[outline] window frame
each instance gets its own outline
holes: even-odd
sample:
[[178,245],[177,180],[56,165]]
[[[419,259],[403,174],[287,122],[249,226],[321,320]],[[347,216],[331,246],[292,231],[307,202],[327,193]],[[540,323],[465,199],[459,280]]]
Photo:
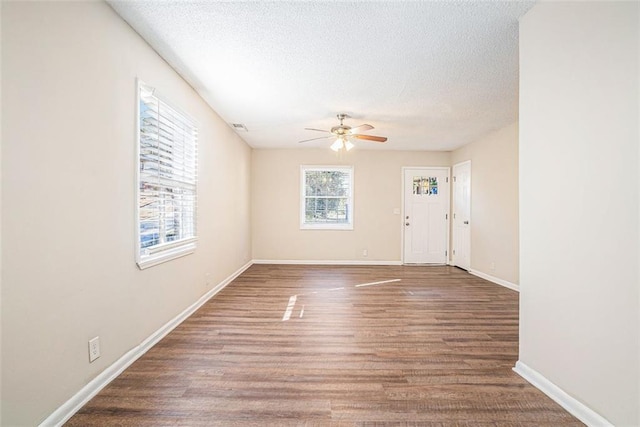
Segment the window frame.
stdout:
[[[354,166],[350,166],[328,165],[329,166],[315,165],[300,165],[300,230],[354,230]],[[349,195],[347,199],[348,213],[348,222],[344,223],[320,223],[306,222],[306,196],[305,192],[306,182],[306,171],[346,172],[348,172],[349,180]]]
[[[135,155],[135,241],[136,264],[142,270],[192,253],[196,250],[198,238],[197,231],[198,166],[198,132],[200,125],[198,121],[161,95],[155,88],[145,83],[139,77],[136,82]],[[141,112],[140,105],[142,101],[141,94],[142,89],[150,90],[156,99],[167,106],[195,128],[196,134],[194,142],[193,153],[195,158],[194,181],[193,218],[193,236],[188,237],[173,241],[161,243],[148,248],[141,248],[141,210],[140,204],[141,190],[141,172],[140,168],[141,160]]]

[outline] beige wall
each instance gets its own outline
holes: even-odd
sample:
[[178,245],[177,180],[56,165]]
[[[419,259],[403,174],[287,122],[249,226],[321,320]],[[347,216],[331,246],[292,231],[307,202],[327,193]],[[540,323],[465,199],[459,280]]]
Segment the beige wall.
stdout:
[[[355,149],[339,157],[329,149],[299,149],[295,150],[254,150],[252,160],[252,213],[253,258],[259,260],[309,260],[368,261],[401,261],[401,216],[393,213],[395,208],[401,209],[402,176],[401,171],[402,166],[450,166],[450,156],[449,152],[431,152],[367,151]],[[354,165],[354,229],[350,231],[300,230],[300,165]],[[368,257],[363,256],[363,249],[368,249]]]
[[[251,150],[131,28],[102,2],[2,2],[2,326],[2,426],[37,425],[99,373],[207,292],[205,273],[211,273],[211,285],[219,283],[251,259],[249,207]],[[194,254],[142,271],[135,266],[134,216],[135,116],[137,75],[200,122],[198,248]],[[100,335],[102,357],[89,365],[87,341]]]
[[[0,310],[2,306],[2,229],[2,180],[0,179]],[[1,313],[0,315],[0,423],[2,419],[2,368],[1,370],[2,362],[2,332]],[[2,56],[1,52],[2,48],[1,36],[2,32],[2,24],[1,26],[2,18],[2,5],[0,2],[0,83],[2,80]],[[2,151],[2,139],[0,136],[0,177],[2,176],[2,159],[1,155]],[[0,84],[0,118],[2,117],[2,90]],[[0,135],[2,134],[2,123],[0,119]]]
[[471,269],[517,285],[519,281],[518,259],[519,247],[518,234],[518,127],[516,123],[496,131],[477,141],[452,152],[451,157],[452,166],[463,161],[471,160]]
[[639,4],[635,2],[538,2],[521,21],[520,38],[520,279],[520,361],[614,424],[621,426],[640,426],[639,277],[639,132],[638,125],[639,103]]
[[[93,378],[207,291],[204,274],[211,273],[211,284],[218,283],[250,259],[301,260],[400,261],[402,220],[393,210],[401,207],[401,166],[451,166],[451,153],[354,151],[340,158],[327,150],[257,150],[252,152],[203,102],[109,7],[99,3],[3,3],[2,8],[2,213],[2,331],[3,425],[33,425],[41,421]],[[134,266],[135,76],[146,81],[200,122],[199,246],[197,253],[141,272]],[[349,164],[355,167],[355,227],[353,231],[299,230],[299,173],[301,164]],[[103,356],[92,364],[88,364],[87,340],[99,334]],[[249,202],[253,202],[252,234],[249,225]]]

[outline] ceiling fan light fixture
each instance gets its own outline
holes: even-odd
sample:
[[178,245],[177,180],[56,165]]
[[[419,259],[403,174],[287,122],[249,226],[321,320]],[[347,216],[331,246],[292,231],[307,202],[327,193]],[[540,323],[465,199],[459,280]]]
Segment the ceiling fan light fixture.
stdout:
[[355,146],[351,140],[353,138],[361,140],[383,143],[387,141],[386,137],[375,136],[366,134],[361,134],[361,132],[373,129],[373,126],[368,124],[364,124],[354,127],[343,124],[344,119],[349,117],[348,115],[341,113],[337,115],[340,122],[339,126],[335,126],[328,130],[313,128],[304,128],[307,130],[323,132],[330,134],[330,136],[307,139],[298,142],[303,143],[327,138],[327,139],[335,137],[336,138],[330,146],[331,150],[338,152],[342,150],[349,151]]
[[331,146],[330,145],[331,150],[338,152],[343,146],[343,142],[342,138],[337,138]]

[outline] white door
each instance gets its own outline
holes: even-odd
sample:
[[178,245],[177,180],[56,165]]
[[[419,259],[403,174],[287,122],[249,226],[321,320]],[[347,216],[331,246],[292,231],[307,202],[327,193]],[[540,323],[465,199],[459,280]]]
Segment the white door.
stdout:
[[449,188],[449,168],[404,168],[404,214],[403,218],[404,240],[403,262],[407,264],[424,264],[428,263],[447,264],[448,236]]
[[453,207],[453,264],[466,270],[470,270],[470,225],[471,183],[471,162],[467,161],[453,166],[453,196],[454,200]]

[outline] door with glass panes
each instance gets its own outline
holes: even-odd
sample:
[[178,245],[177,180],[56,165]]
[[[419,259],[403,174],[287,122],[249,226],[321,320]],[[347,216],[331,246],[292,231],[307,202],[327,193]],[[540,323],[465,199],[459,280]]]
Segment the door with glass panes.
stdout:
[[403,175],[404,198],[403,221],[404,238],[403,263],[408,264],[446,264],[448,256],[448,224],[449,202],[449,168],[404,168]]

